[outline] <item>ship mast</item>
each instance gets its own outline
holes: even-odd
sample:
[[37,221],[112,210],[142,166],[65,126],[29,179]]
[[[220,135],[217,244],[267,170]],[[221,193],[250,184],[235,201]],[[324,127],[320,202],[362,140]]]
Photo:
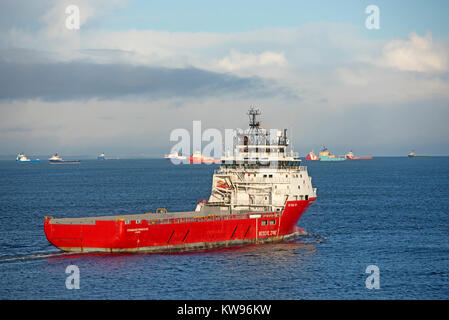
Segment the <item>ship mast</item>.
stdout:
[[260,121],[257,120],[257,115],[258,117],[261,113],[259,109],[255,109],[257,108],[251,106],[247,114],[249,117],[250,121],[249,125],[251,129],[253,129],[258,130],[260,126]]
[[244,137],[243,136],[245,146],[250,145],[256,146],[259,145],[270,145],[269,136],[269,132],[260,127],[260,121],[257,117],[261,115],[261,111],[258,108],[251,106],[248,111],[247,114],[249,118],[249,129]]

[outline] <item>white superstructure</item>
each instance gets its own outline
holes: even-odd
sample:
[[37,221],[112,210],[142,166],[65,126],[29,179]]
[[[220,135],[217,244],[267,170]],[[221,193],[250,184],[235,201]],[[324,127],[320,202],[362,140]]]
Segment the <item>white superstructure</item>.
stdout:
[[250,128],[236,136],[233,153],[228,150],[221,160],[221,167],[214,172],[211,195],[207,201],[199,203],[196,210],[200,212],[206,205],[210,209],[214,207],[219,211],[227,211],[231,213],[239,211],[272,212],[282,211],[287,201],[304,200],[316,197],[316,188],[312,187],[311,179],[305,166],[301,166],[301,161],[297,153],[293,152],[292,147],[288,151],[289,142],[285,128],[284,131],[262,129],[257,117],[261,113],[252,107],[248,113],[250,117]]
[[49,158],[49,161],[63,161],[61,157],[56,153],[56,154]]
[[30,162],[31,160],[22,153],[19,153],[16,158],[16,161],[23,162]]

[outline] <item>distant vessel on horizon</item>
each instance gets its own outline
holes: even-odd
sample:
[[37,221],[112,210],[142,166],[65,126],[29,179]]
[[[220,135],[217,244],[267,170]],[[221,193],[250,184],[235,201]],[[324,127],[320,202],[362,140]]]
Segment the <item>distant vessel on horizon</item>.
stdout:
[[80,162],[80,160],[64,160],[56,153],[55,155],[48,159],[50,164],[79,164]]
[[38,159],[32,160],[27,157],[26,157],[24,153],[19,153],[16,158],[16,161],[20,163],[36,163],[41,161]]
[[421,155],[416,155],[413,149],[408,155],[409,158],[424,158],[429,157],[431,156]]
[[353,152],[351,151],[349,152],[345,155],[345,158],[350,160],[359,159],[370,159],[374,158],[372,156],[358,157],[354,156]]
[[179,155],[177,151],[173,151],[173,152],[169,154],[165,154],[164,157],[164,158],[168,160],[173,159],[182,160],[186,160],[187,158],[186,156],[180,155]]
[[192,163],[207,163],[209,164],[214,163],[218,164],[221,163],[221,160],[208,157],[202,155],[200,151],[195,151],[193,155],[190,157],[189,158],[189,162]]
[[105,155],[106,154],[102,153],[97,157],[97,160],[106,160]]
[[319,156],[320,161],[342,161],[346,160],[346,157],[342,156],[338,156],[338,157],[333,154],[330,153],[324,145],[323,148],[319,153],[318,158]]
[[106,158],[105,153],[101,153],[98,157],[97,155],[97,160],[109,160],[107,161],[114,160],[119,160],[119,157],[113,158],[107,157]]
[[308,152],[310,153],[306,156],[305,160],[312,160],[319,161],[320,159],[314,152],[314,150],[311,151],[313,152]]

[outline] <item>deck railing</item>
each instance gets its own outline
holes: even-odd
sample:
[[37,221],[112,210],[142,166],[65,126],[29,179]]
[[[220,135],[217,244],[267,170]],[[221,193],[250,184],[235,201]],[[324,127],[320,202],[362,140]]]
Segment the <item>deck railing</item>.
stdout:
[[[272,169],[281,170],[286,170],[281,173],[287,173],[298,172],[303,172],[307,171],[307,167],[305,166],[296,166],[298,167],[290,168],[281,168],[275,167]],[[253,169],[258,169],[263,167],[250,167],[252,166],[244,167],[242,166],[238,168],[233,169],[234,173],[236,169],[240,173],[251,173],[250,171]],[[225,168],[223,169],[216,169],[214,170],[214,174],[227,174],[227,169]],[[265,174],[262,172],[258,173],[256,174]],[[267,173],[268,176],[271,173]],[[238,170],[238,169],[242,169],[243,170]]]
[[234,220],[249,219],[251,215],[261,215],[261,218],[273,218],[281,216],[281,212],[272,213],[262,212],[252,212],[250,213],[241,214],[223,215],[217,215],[213,214],[206,216],[185,217],[179,218],[169,218],[147,219],[124,219],[126,224],[130,224],[132,221],[136,224],[140,224],[146,221],[148,225],[171,224],[183,223],[200,222],[223,221]]

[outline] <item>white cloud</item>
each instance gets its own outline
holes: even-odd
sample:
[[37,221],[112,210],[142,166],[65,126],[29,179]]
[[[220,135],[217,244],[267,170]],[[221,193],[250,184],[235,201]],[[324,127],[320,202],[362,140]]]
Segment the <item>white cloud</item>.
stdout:
[[[293,28],[283,28],[225,34],[202,32],[198,33],[145,30],[100,30],[91,28],[81,29],[75,39],[63,38],[54,39],[42,30],[34,32],[17,31],[3,34],[5,46],[39,50],[46,55],[46,61],[65,62],[82,60],[92,63],[127,64],[157,67],[182,68],[191,67],[221,73],[225,72],[245,78],[253,76],[275,80],[279,86],[284,87],[304,101],[313,102],[332,109],[343,109],[366,102],[379,104],[398,103],[435,97],[447,97],[449,82],[441,73],[447,71],[446,59],[448,51],[442,39],[434,40],[430,34],[422,37],[412,33],[409,38],[390,40],[375,40],[364,37],[353,26],[321,23]],[[9,60],[21,56],[5,53]],[[403,71],[419,71],[413,73]]]
[[229,71],[239,70],[243,69],[259,67],[276,66],[283,67],[287,65],[287,61],[285,57],[283,52],[278,53],[269,51],[266,51],[259,54],[247,53],[241,53],[235,50],[231,50],[230,54],[222,59],[218,63],[219,67]]
[[[267,120],[279,119],[275,126],[291,120],[291,127],[299,126],[304,134],[320,127],[321,143],[316,136],[303,140],[318,145],[335,137],[335,141],[350,141],[355,135],[342,136],[340,132],[348,118],[354,117],[353,124],[360,130],[371,125],[374,132],[388,132],[377,128],[384,119],[378,121],[362,118],[368,114],[376,116],[376,110],[383,110],[382,116],[387,118],[390,111],[401,110],[404,119],[408,119],[407,107],[422,103],[423,109],[419,116],[425,118],[424,110],[439,102],[442,107],[438,111],[441,119],[448,113],[440,111],[447,107],[449,99],[449,87],[447,57],[448,50],[443,39],[427,35],[422,37],[414,33],[403,39],[386,40],[364,37],[357,27],[343,24],[318,23],[292,28],[277,28],[235,33],[173,32],[150,30],[97,30],[88,23],[104,12],[90,1],[92,8],[80,31],[72,32],[67,36],[57,34],[57,28],[66,26],[63,20],[52,20],[51,16],[59,16],[61,5],[57,4],[46,14],[47,23],[43,28],[33,31],[16,28],[0,34],[0,43],[4,52],[0,59],[33,63],[39,55],[44,55],[47,62],[85,61],[97,64],[124,64],[138,66],[181,68],[191,67],[220,73],[224,72],[244,78],[255,76],[265,79],[275,79],[276,83],[296,94],[295,98],[287,99],[271,93],[249,98],[237,97],[234,93],[218,98],[208,91],[206,95],[180,99],[182,107],[176,107],[180,102],[167,99],[134,101],[120,101],[120,97],[111,101],[90,101],[85,103],[64,98],[62,103],[68,107],[57,113],[59,103],[32,101],[25,107],[6,112],[9,101],[0,101],[0,129],[5,128],[3,141],[17,138],[19,129],[30,127],[39,130],[41,137],[48,134],[38,123],[45,123],[47,128],[52,128],[55,123],[62,124],[60,135],[70,145],[90,143],[90,138],[98,132],[104,132],[98,144],[113,141],[114,137],[131,137],[135,140],[154,135],[167,136],[167,132],[159,131],[170,125],[185,126],[180,123],[172,124],[183,119],[205,119],[213,126],[231,122],[237,115],[244,114],[249,104],[261,105]],[[11,54],[14,48],[29,49],[28,55]],[[406,125],[399,130],[406,135],[414,132],[413,126]],[[31,139],[27,132],[22,131],[23,141]],[[98,90],[92,85],[93,96],[98,96]],[[48,146],[56,144],[51,134]],[[396,129],[392,118],[390,134]],[[143,138],[137,144],[139,149],[144,143]],[[239,126],[246,126],[244,116]],[[79,131],[79,126],[87,126],[86,130]],[[337,115],[341,122],[333,121]],[[148,125],[156,130],[149,132]],[[24,104],[21,100],[12,103]]]
[[421,37],[413,31],[406,40],[398,39],[389,41],[383,48],[383,54],[381,62],[383,65],[403,71],[426,72],[444,72],[448,70],[447,59],[447,53],[440,47],[434,43],[431,33],[427,33],[425,36]]
[[331,85],[323,88],[323,93],[329,101],[329,105],[337,109],[342,110],[349,107],[368,104],[374,107],[381,107],[387,105],[391,106],[417,102],[432,99],[449,100],[449,82],[443,77],[411,74],[406,72],[371,66],[370,67],[338,68],[331,76]]

